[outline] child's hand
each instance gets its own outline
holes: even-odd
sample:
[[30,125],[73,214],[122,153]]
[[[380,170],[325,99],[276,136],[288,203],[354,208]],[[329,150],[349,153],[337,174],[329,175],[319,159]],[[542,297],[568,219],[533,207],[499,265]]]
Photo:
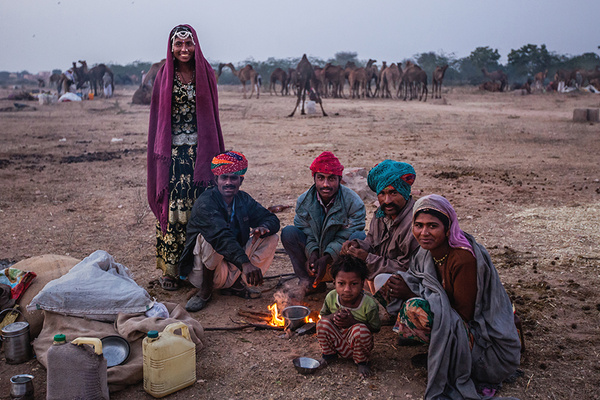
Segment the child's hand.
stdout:
[[336,312],[333,316],[333,321],[336,326],[341,329],[346,329],[357,323],[353,316],[351,312],[346,309],[342,308]]

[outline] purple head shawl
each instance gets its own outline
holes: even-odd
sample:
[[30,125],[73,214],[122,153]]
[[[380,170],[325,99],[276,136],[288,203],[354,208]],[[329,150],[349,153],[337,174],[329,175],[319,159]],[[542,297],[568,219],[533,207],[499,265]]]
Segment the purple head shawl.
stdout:
[[456,213],[449,201],[442,196],[436,194],[432,194],[423,197],[417,200],[413,208],[413,220],[416,213],[421,210],[430,209],[440,212],[448,217],[450,223],[448,237],[449,246],[453,248],[460,248],[470,251],[475,256],[473,249],[471,245],[460,228]]
[[[168,216],[169,184],[172,133],[171,106],[174,75],[174,59],[171,49],[171,39],[169,35],[166,62],[158,72],[154,82],[151,102],[148,137],[147,172],[147,194],[150,207],[160,224],[162,231],[166,232]],[[192,33],[195,46],[195,54],[196,114],[198,138],[197,156],[194,171],[194,184],[206,186],[215,178],[210,169],[211,161],[214,156],[224,151],[224,146],[218,111],[218,96],[216,80],[213,68],[203,56],[195,30],[190,25],[183,25],[189,28]]]

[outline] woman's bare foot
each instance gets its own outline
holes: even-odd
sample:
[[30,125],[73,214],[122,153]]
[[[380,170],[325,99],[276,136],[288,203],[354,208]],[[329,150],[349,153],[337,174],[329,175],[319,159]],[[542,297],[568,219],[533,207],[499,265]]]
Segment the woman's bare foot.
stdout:
[[368,365],[369,364],[359,364],[358,367],[358,371],[360,378],[367,378],[373,375],[373,372]]

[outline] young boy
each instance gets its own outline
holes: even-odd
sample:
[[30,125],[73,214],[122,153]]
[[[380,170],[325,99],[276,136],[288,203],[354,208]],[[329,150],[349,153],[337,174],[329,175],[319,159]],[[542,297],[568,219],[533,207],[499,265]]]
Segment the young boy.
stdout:
[[347,255],[342,255],[332,264],[331,273],[336,288],[327,294],[320,314],[322,319],[317,323],[317,338],[322,351],[321,368],[326,366],[339,355],[344,358],[352,358],[358,366],[358,373],[361,378],[369,377],[372,373],[368,365],[370,353],[373,348],[373,334],[379,331],[381,327],[377,302],[371,297],[363,292],[364,283],[368,273],[366,263],[360,259]]

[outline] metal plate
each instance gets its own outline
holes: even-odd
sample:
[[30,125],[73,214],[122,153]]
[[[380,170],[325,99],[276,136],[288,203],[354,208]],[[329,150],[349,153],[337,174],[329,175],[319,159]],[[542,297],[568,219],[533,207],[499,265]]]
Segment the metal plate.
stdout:
[[129,355],[130,351],[130,347],[128,342],[123,338],[119,336],[113,335],[115,336],[108,336],[101,339],[102,343],[102,349],[104,357],[107,361],[107,367],[111,367],[123,364],[127,359]]

